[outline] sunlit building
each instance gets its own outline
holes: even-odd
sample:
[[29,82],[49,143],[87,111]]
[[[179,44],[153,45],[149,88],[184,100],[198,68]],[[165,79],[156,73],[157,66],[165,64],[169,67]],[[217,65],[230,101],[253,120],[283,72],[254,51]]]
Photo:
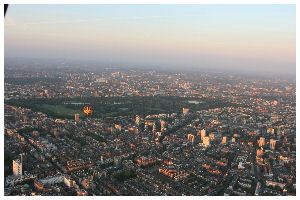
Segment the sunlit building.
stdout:
[[79,122],[80,118],[80,114],[76,113],[74,116],[75,120],[75,122]]
[[222,137],[222,142],[220,143],[225,144],[227,143],[227,137],[225,136]]
[[15,159],[17,160],[13,160],[13,175],[16,176],[22,176],[22,161],[19,159]]
[[205,136],[204,138],[203,136],[203,143],[205,146],[209,146],[210,144],[210,137]]
[[200,138],[202,142],[204,140],[202,139],[206,136],[206,132],[205,129],[204,129],[200,130],[200,131],[199,135],[200,133]]
[[236,141],[235,137],[232,137],[231,142],[231,143],[235,143]]
[[189,113],[189,108],[183,108],[182,111],[184,115]]
[[192,134],[188,134],[188,141],[190,142],[194,142],[195,136]]
[[210,134],[209,132],[209,137],[212,142],[215,138],[215,135],[212,131]]
[[260,140],[259,138],[258,143],[259,147],[263,147],[265,144],[265,138],[264,137],[260,137]]
[[139,127],[141,119],[140,116],[137,115],[135,119],[136,126],[137,124]]
[[270,139],[270,149],[275,150],[276,146],[276,140],[272,139]]

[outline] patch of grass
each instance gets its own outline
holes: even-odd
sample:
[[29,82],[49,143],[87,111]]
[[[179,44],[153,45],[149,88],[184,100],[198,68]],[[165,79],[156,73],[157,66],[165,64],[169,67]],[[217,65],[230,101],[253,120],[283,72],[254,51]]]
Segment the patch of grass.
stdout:
[[[173,112],[181,113],[183,107],[189,108],[192,112],[205,109],[230,106],[234,105],[223,100],[219,100],[204,98],[199,99],[182,97],[167,96],[148,96],[146,97],[106,97],[64,98],[42,99],[27,99],[9,100],[5,101],[6,104],[24,107],[32,109],[34,111],[39,111],[56,118],[66,118],[73,119],[75,113],[79,113],[81,117],[84,117],[82,110],[83,105],[88,104],[92,105],[94,111],[92,117],[96,118],[109,117],[143,115],[165,113],[175,113]],[[197,100],[205,103],[197,104],[189,104],[187,100]],[[65,104],[66,102],[79,103],[79,105],[75,104]],[[122,108],[129,108],[125,110]]]
[[80,114],[80,117],[84,117],[84,115],[81,110],[77,109],[68,108],[64,105],[57,105],[42,104],[36,106],[41,108],[39,109],[46,111],[46,113],[51,113],[55,115],[55,116],[59,116],[74,117],[74,116],[76,113]]
[[136,174],[134,170],[125,170],[121,172],[116,174],[115,177],[116,179],[123,182],[124,181],[128,179],[136,177]]

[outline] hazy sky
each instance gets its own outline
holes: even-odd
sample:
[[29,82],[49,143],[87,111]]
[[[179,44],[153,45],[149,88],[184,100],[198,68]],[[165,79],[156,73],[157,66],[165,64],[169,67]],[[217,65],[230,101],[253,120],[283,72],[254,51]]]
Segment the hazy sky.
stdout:
[[102,62],[121,63],[125,65],[143,66],[152,65],[183,68],[204,68],[229,69],[270,71],[291,74],[295,73],[296,28],[295,5],[59,5],[10,5],[5,20],[5,57],[59,58],[94,59]]

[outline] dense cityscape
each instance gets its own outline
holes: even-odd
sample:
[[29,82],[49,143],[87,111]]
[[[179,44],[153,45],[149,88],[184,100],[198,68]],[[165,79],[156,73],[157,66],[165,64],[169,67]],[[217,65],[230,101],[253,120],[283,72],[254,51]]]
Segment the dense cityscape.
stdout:
[[[174,195],[179,196],[186,195],[199,196],[203,195],[216,196],[283,196],[296,195],[296,82],[288,79],[269,76],[248,76],[239,74],[208,72],[111,68],[102,68],[97,70],[79,69],[66,66],[47,68],[5,65],[5,119],[4,145],[5,195],[49,195],[59,196],[76,195],[80,196],[135,195]],[[83,109],[86,105],[93,109],[92,115],[86,115]]]

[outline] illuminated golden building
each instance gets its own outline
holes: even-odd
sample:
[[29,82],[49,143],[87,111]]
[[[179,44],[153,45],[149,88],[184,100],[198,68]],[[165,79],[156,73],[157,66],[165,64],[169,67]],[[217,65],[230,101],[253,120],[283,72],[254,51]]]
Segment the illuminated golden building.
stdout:
[[119,130],[120,132],[122,127],[120,124],[119,124],[115,124],[115,129]]
[[194,142],[195,136],[192,134],[188,134],[188,141],[190,142]]
[[206,132],[203,128],[202,131],[201,129],[199,133],[201,141],[203,142],[203,138],[206,136]]
[[161,131],[165,130],[167,125],[167,122],[163,120],[161,120],[160,123],[161,127]]
[[139,127],[141,119],[140,116],[137,115],[135,119],[136,126],[137,124]]
[[215,138],[215,136],[214,132],[210,132],[212,133],[209,133],[209,137],[212,142]]
[[264,137],[260,137],[260,139],[258,141],[258,145],[259,147],[263,147],[265,144],[265,138]]
[[19,159],[15,159],[17,160],[13,160],[13,175],[16,176],[22,176],[22,161]]
[[227,138],[228,137],[224,136],[222,138],[222,144],[226,144],[227,142]]
[[276,140],[272,139],[270,139],[270,149],[275,150],[276,146]]
[[189,108],[183,108],[182,111],[184,115],[189,113]]
[[231,142],[231,143],[235,143],[235,141],[236,141],[234,137],[232,137]]
[[210,138],[206,136],[204,137],[203,138],[203,143],[205,146],[209,146],[210,144]]
[[267,130],[267,134],[268,133],[273,135],[275,131],[274,128],[268,128]]
[[264,152],[262,148],[258,149],[257,148],[256,155],[258,157],[262,156]]

